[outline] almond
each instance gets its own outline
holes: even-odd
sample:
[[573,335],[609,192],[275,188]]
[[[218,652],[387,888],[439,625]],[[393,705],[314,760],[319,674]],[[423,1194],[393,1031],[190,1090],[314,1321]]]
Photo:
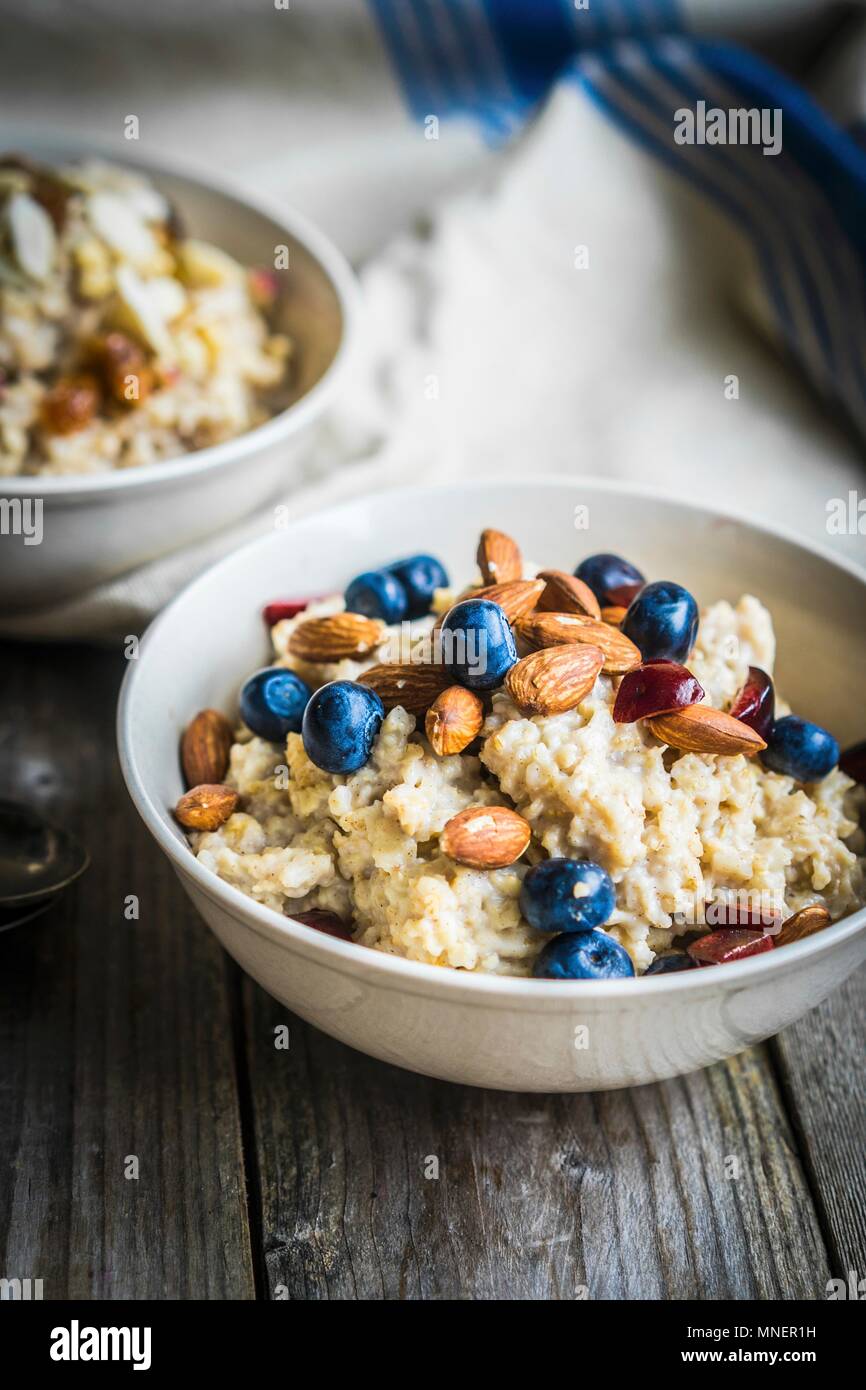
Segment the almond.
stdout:
[[461,686],[453,685],[442,691],[427,711],[425,722],[426,735],[435,753],[441,757],[459,753],[468,746],[480,731],[484,718],[484,705],[479,696],[472,691]]
[[520,549],[515,541],[505,533],[494,529],[485,529],[481,534],[476,557],[485,585],[501,584],[521,579],[523,574],[523,563]]
[[351,612],[341,612],[327,617],[308,619],[297,626],[288,640],[288,651],[293,655],[310,662],[329,662],[366,655],[385,639],[385,626],[382,621]]
[[582,613],[597,620],[602,616],[597,597],[585,582],[561,570],[545,570],[540,572],[538,577],[545,581],[545,588],[537,604],[540,611],[548,611]]
[[[512,623],[533,610],[545,586],[545,582],[539,578],[534,580],[519,580],[501,584],[478,587],[462,592],[452,606],[469,598],[482,598],[498,604],[503,610],[508,621]],[[441,614],[434,625],[434,631],[440,629],[448,612]]]
[[525,615],[534,609],[540,596],[544,589],[544,582],[538,578],[534,580],[517,580],[483,587],[475,590],[471,596],[485,599],[500,606],[509,622],[514,622],[517,618]]
[[377,665],[358,675],[358,681],[374,690],[381,698],[387,711],[400,705],[409,712],[417,715],[425,713],[437,698],[452,682],[453,678],[445,667],[440,665],[417,663]]
[[181,743],[181,761],[186,782],[188,787],[222,782],[227,772],[233,737],[231,725],[222,713],[213,709],[205,709],[197,714],[184,732]]
[[806,907],[795,913],[785,921],[775,939],[776,947],[791,944],[825,928],[831,924],[830,912],[822,904],[815,904]]
[[622,674],[641,666],[642,658],[639,648],[617,629],[583,615],[572,613],[538,612],[516,622],[515,631],[532,648],[542,648],[573,642],[589,643],[599,648],[604,656],[603,670],[612,674]]
[[725,755],[743,754],[750,755],[757,753],[767,746],[764,740],[748,725],[728,714],[702,704],[696,704],[646,720],[652,734],[662,742],[684,751]]
[[174,814],[179,823],[187,829],[199,831],[212,831],[224,824],[236,809],[239,799],[237,792],[225,786],[217,784],[202,784],[191,789],[180,798],[175,808]]
[[590,692],[603,665],[604,655],[598,647],[582,643],[570,644],[543,648],[518,661],[508,672],[505,679],[505,686],[513,701],[524,715],[551,715],[572,709]]
[[617,627],[621,626],[628,609],[622,606],[608,606],[601,609],[601,617],[604,622]]
[[440,846],[444,854],[462,864],[481,869],[506,867],[516,861],[526,850],[531,836],[531,827],[525,819],[510,808],[498,806],[472,806],[452,817],[443,828],[440,839]]

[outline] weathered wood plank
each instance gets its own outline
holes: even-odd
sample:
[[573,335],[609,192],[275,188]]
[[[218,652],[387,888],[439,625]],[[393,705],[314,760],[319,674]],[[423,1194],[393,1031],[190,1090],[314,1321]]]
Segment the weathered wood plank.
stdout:
[[846,1278],[850,1270],[856,1271],[860,1280],[866,1276],[866,1086],[864,1082],[864,1024],[866,1020],[866,966],[818,1008],[778,1036],[772,1044],[783,1091],[815,1199],[834,1277]]
[[[861,1071],[864,979],[852,984],[771,1046],[765,1049],[663,1086],[597,1096],[539,1097],[488,1093],[440,1084],[367,1060],[291,1018],[247,980],[242,986],[244,1054],[238,1078],[232,1042],[235,973],[183,900],[173,877],[128,804],[112,755],[113,704],[120,661],[108,656],[17,649],[5,663],[0,699],[0,785],[77,826],[96,860],[79,891],[36,926],[0,937],[0,1273],[44,1279],[47,1297],[252,1297],[254,1290],[245,1203],[237,1082],[247,1094],[255,1133],[254,1230],[263,1230],[268,1293],[296,1298],[545,1298],[822,1297],[828,1276],[864,1265]],[[132,892],[141,900],[140,922],[124,920],[123,899]],[[290,1052],[275,1050],[273,1028],[290,1021]],[[795,1119],[796,1146],[775,1083],[776,1068]],[[140,1159],[139,1180],[122,1176],[128,1154]]]
[[[248,981],[243,988],[268,1287],[271,1297],[354,1299],[792,1298],[820,1296],[828,1276],[827,1256],[767,1056],[763,1048],[683,1079],[630,1091],[568,1097],[487,1092],[435,1082],[359,1056],[292,1017]],[[274,1028],[290,1023],[289,1051],[274,1047]]]
[[[92,853],[93,865],[73,894],[33,926],[0,935],[0,1274],[43,1279],[45,1298],[252,1298],[253,1293],[232,1030],[232,989],[221,950],[196,917],[127,799],[114,754],[114,705],[123,662],[117,655],[7,647],[0,656],[0,786],[75,828]],[[125,920],[124,901],[132,893],[139,897],[140,920]],[[139,1159],[138,1180],[123,1175],[130,1155]]]

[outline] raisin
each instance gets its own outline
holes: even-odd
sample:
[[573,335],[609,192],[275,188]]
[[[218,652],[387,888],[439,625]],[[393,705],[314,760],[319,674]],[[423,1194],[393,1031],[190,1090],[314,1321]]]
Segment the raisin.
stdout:
[[133,339],[123,333],[115,331],[92,343],[92,359],[101,374],[108,395],[115,401],[123,405],[137,406],[150,394],[154,383],[153,371],[141,346]]
[[67,435],[85,428],[90,424],[97,412],[100,402],[99,383],[91,376],[83,374],[60,379],[48,392],[40,405],[40,422],[44,430],[50,434]]

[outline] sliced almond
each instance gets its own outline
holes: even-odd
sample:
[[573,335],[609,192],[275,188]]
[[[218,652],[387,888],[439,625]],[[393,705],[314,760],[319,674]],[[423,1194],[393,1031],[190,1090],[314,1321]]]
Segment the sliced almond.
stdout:
[[602,607],[601,614],[602,621],[613,626],[620,627],[628,610],[628,608],[621,606]]
[[537,612],[517,621],[515,631],[530,647],[543,648],[574,642],[588,643],[599,648],[604,656],[603,670],[612,674],[622,674],[638,667],[642,661],[640,649],[617,629],[581,614],[569,613]]
[[115,279],[118,295],[120,323],[142,339],[156,354],[168,360],[172,358],[174,350],[172,340],[158,304],[158,297],[152,294],[146,281],[141,278],[130,265],[122,264],[117,267]]
[[520,549],[515,541],[507,534],[497,530],[488,528],[482,532],[476,557],[485,585],[501,584],[521,579],[523,574],[523,563]]
[[551,715],[572,709],[590,692],[603,666],[604,656],[598,647],[582,643],[542,648],[519,661],[507,672],[505,686],[513,701],[524,715]]
[[294,656],[310,662],[334,662],[346,658],[364,656],[377,647],[385,639],[385,625],[382,621],[351,612],[341,612],[326,617],[308,619],[297,626],[288,640],[287,649]]
[[195,787],[200,785],[221,783],[227,773],[233,737],[231,725],[222,713],[213,709],[206,709],[197,714],[185,731],[181,743],[181,762],[188,787]]
[[96,232],[118,256],[139,268],[146,268],[156,259],[159,248],[152,231],[129,199],[116,192],[99,190],[87,199],[86,208],[88,219]]
[[767,747],[766,742],[750,726],[726,713],[702,704],[696,704],[648,719],[646,722],[654,736],[664,743],[683,751],[725,755],[743,754],[752,755]]
[[822,930],[831,924],[830,912],[822,904],[812,904],[795,913],[784,922],[779,932],[775,937],[776,947],[794,943]]
[[187,293],[177,280],[167,276],[149,277],[148,287],[156,309],[166,323],[171,323],[183,314],[189,304]]
[[37,201],[24,192],[13,193],[6,206],[13,251],[19,266],[32,279],[44,284],[49,277],[57,256],[57,239],[53,223],[49,215]]
[[548,611],[582,613],[597,620],[601,618],[601,610],[596,596],[586,583],[574,576],[559,570],[545,570],[540,572],[538,577],[545,581],[545,586],[537,605],[539,611]]
[[484,706],[479,696],[472,691],[461,686],[453,685],[442,691],[427,711],[425,722],[425,732],[434,752],[441,757],[459,753],[469,745],[480,731],[484,718]]
[[472,868],[486,869],[505,867],[513,863],[525,852],[531,838],[531,827],[525,819],[510,808],[497,806],[474,806],[466,809],[450,819],[441,833],[440,846],[445,855]]
[[174,813],[179,823],[187,829],[199,831],[212,831],[217,829],[228,820],[238,806],[239,796],[237,792],[225,786],[216,784],[205,784],[194,787],[182,796],[177,803]]
[[388,663],[374,666],[358,676],[358,681],[374,690],[380,697],[387,711],[399,706],[416,715],[425,713],[437,698],[452,682],[453,678],[443,666],[419,663]]
[[224,251],[208,242],[189,237],[183,239],[177,249],[181,277],[193,288],[217,288],[234,283],[241,284],[244,277],[243,267]]

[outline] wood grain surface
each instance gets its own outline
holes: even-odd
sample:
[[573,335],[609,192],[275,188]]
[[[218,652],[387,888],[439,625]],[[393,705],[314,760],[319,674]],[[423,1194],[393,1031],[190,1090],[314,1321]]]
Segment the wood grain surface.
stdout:
[[684,1078],[635,1090],[576,1096],[517,1095],[447,1085],[366,1059],[297,1020],[291,1021],[289,1051],[274,1048],[274,1029],[290,1016],[250,983],[244,993],[268,1291],[272,1297],[313,1298],[818,1298],[829,1276],[827,1256],[808,1187],[764,1048]]
[[822,1005],[774,1039],[770,1045],[774,1054],[785,1101],[793,1117],[798,1143],[814,1197],[835,1277],[846,1278],[849,1271],[858,1271],[858,1280],[866,1277],[866,1089],[864,1082],[864,1032],[866,1028],[866,969],[861,969]]
[[[94,862],[74,892],[32,926],[0,935],[0,1276],[43,1279],[45,1298],[413,1299],[822,1298],[830,1276],[866,1268],[862,1078],[866,973],[771,1043],[691,1076],[629,1091],[577,1096],[527,1096],[454,1087],[367,1059],[294,1018],[238,972],[196,916],[127,799],[114,754],[114,703],[124,660],[114,653],[0,646],[0,787],[77,830]],[[124,916],[129,894],[139,898],[138,921]],[[275,1029],[288,1024],[289,1048],[277,1048]],[[135,1157],[139,1177],[124,1176]]]
[[[8,1278],[42,1278],[45,1298],[242,1298],[254,1295],[235,1067],[231,985],[223,953],[192,910],[127,798],[113,748],[114,706],[124,663],[120,656],[69,649],[3,648],[1,657],[0,787],[73,828],[91,852],[92,866],[67,898],[34,924],[0,936],[0,1270]],[[139,898],[139,920],[124,917],[128,895]]]

